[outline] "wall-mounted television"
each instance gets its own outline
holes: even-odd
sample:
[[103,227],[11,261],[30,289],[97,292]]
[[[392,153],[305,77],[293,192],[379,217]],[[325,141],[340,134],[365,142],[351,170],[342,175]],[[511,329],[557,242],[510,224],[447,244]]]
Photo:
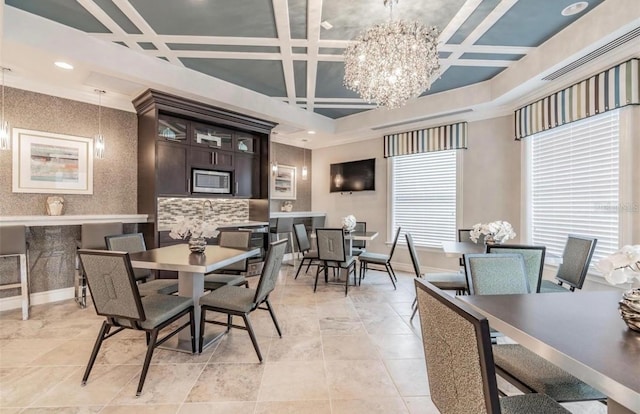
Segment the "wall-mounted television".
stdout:
[[375,158],[370,159],[333,164],[330,165],[330,192],[375,191]]

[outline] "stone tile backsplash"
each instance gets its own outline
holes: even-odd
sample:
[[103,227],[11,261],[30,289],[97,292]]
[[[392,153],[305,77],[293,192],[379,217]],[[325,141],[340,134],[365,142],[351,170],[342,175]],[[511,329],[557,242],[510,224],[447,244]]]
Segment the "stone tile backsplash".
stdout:
[[204,214],[205,220],[209,220],[219,224],[244,222],[249,220],[249,200],[243,199],[226,199],[178,198],[160,197],[158,200],[158,227],[160,231],[167,230],[176,222],[179,217],[201,217],[203,213],[203,206],[205,201],[210,200],[212,207],[204,207]]

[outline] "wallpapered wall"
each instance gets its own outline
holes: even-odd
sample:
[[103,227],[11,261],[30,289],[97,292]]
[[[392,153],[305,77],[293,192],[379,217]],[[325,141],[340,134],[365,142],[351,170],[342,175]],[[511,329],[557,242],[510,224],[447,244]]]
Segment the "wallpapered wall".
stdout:
[[[311,181],[312,177],[311,164],[312,150],[273,142],[271,144],[271,160],[276,161],[280,164],[296,167],[296,172],[297,176],[296,183],[296,200],[292,200],[293,206],[293,211],[311,211]],[[272,200],[270,203],[270,211],[280,211],[281,205],[286,200]],[[302,180],[302,168],[305,161],[308,169],[308,180]]]
[[[81,195],[61,194],[65,201],[64,214],[136,214],[137,207],[137,115],[133,113],[102,107],[102,132],[106,142],[105,159],[94,159],[94,193],[90,195]],[[5,115],[12,128],[17,128],[86,137],[93,137],[98,131],[98,106],[23,90],[5,87]],[[45,201],[49,194],[12,193],[12,151],[0,151],[0,215],[5,216],[46,214]]]

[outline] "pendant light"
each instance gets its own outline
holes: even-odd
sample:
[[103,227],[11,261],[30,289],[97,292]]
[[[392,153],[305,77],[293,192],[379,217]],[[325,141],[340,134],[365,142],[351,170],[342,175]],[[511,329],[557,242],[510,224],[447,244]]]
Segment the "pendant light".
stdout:
[[308,178],[308,169],[306,163],[306,149],[305,145],[308,140],[306,139],[302,139],[303,145],[303,164],[301,173],[302,179],[306,181]]
[[94,137],[95,154],[95,158],[99,159],[103,159],[105,156],[105,143],[104,138],[101,131],[101,96],[107,92],[103,90],[95,89],[95,91],[98,95],[98,101],[99,105],[98,110],[98,134]]
[[1,78],[2,85],[1,86],[1,107],[0,130],[0,150],[11,150],[11,144],[10,127],[8,122],[5,117],[5,72],[11,71],[11,69],[6,67],[1,67],[0,69],[2,73]]
[[274,177],[277,176],[278,172],[278,163],[276,159],[276,154],[274,142],[272,140],[272,157],[271,170],[272,174]]

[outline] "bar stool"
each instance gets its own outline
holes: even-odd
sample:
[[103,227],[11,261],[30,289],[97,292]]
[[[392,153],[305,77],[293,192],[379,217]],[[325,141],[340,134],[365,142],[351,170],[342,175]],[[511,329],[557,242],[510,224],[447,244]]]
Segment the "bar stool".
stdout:
[[293,217],[278,217],[276,219],[275,226],[270,228],[270,233],[276,235],[276,240],[280,240],[280,234],[287,234],[288,239],[290,246],[293,259],[293,265],[295,268],[295,252],[293,242]]
[[26,230],[25,226],[6,226],[0,228],[0,257],[18,257],[18,261],[20,274],[20,282],[16,283],[0,284],[0,290],[17,289],[21,289],[22,305],[22,319],[26,321],[29,317],[29,273],[28,244],[26,241]]
[[[83,223],[81,227],[81,240],[76,240],[77,249],[107,250],[105,238],[107,236],[123,234],[123,226],[122,222],[110,222],[106,223]],[[86,306],[86,276],[80,262],[78,255],[76,253],[76,275],[74,283],[74,294],[76,302],[84,309]]]

